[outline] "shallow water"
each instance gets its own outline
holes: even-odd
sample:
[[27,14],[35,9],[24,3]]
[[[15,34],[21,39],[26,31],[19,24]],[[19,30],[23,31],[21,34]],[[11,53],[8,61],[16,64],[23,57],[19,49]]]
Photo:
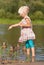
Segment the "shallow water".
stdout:
[[[18,42],[18,39],[20,35],[20,28],[19,27],[15,28],[12,29],[8,31],[8,29],[9,25],[4,24],[0,24],[0,47],[4,41],[5,43],[6,41],[7,45],[12,45],[16,46]],[[36,53],[36,60],[39,61],[44,61],[44,26],[42,25],[35,25],[34,24],[33,29],[36,35],[35,43]],[[26,57],[23,53],[21,49],[20,52],[21,53],[19,57],[19,59],[24,59],[24,61]]]

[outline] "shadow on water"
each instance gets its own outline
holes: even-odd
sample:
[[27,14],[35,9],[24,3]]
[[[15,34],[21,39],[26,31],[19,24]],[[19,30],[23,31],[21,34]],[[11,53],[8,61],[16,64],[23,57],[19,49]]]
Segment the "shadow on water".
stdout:
[[[7,42],[8,45],[12,45],[16,46],[18,42],[18,39],[20,35],[20,28],[19,27],[15,28],[12,29],[8,31],[8,29],[9,25],[5,24],[0,24],[0,47],[2,44],[2,42]],[[44,26],[42,25],[35,25],[34,24],[33,29],[36,35],[35,45],[36,49],[36,60],[38,61],[42,60],[40,61],[44,61]],[[22,50],[20,50],[20,54],[21,52],[19,59],[24,59],[24,61],[26,57],[25,56],[22,52]]]

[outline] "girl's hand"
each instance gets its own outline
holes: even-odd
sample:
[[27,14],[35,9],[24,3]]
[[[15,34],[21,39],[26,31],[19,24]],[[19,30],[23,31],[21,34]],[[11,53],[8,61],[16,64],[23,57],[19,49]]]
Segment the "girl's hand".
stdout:
[[12,29],[12,26],[9,26],[8,30]]
[[12,29],[12,27],[16,27],[21,25],[20,24],[19,22],[18,24],[16,24],[9,26],[8,30]]

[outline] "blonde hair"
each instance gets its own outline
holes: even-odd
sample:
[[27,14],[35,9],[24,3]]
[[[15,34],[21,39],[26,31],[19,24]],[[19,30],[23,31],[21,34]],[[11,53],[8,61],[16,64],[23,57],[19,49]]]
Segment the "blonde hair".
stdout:
[[29,10],[29,7],[27,6],[23,6],[19,8],[18,13],[21,14],[23,13],[28,14]]

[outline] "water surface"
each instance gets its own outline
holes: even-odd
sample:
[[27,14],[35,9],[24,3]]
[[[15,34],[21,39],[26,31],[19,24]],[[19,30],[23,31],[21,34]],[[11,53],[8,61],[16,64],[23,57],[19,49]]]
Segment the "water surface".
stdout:
[[[0,47],[4,41],[5,42],[9,45],[13,45],[16,46],[17,45],[20,34],[20,28],[19,27],[15,28],[13,28],[10,30],[8,30],[9,25],[5,24],[0,24]],[[35,43],[36,53],[36,60],[40,61],[44,61],[44,25],[35,25],[34,24],[33,29],[36,35]],[[21,51],[21,56],[18,58],[22,58],[25,59],[25,54],[24,56],[21,49],[20,53]]]

